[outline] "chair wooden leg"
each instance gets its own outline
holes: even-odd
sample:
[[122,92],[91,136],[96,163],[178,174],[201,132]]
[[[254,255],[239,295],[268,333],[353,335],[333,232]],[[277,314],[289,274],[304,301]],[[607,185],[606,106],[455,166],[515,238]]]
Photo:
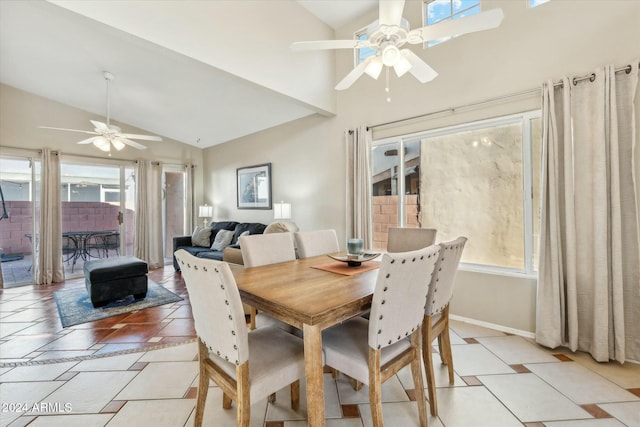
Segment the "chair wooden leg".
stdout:
[[362,382],[348,376],[347,377],[348,379],[351,384],[354,391],[359,391],[361,390],[363,385]]
[[297,380],[290,385],[291,391],[291,408],[294,410],[298,410],[299,408],[300,386],[300,382],[301,381]]
[[444,310],[442,314],[444,321],[444,329],[440,335],[441,339],[440,351],[444,354],[444,362],[448,368],[448,372],[449,382],[452,386],[454,383],[454,372],[452,351],[450,338],[449,323],[449,306],[447,305]]
[[251,330],[255,330],[256,328],[256,323],[257,309],[253,307],[250,307],[250,316],[249,329]]
[[445,353],[444,346],[443,348],[442,334],[439,334],[437,338],[438,342],[439,356],[440,354],[441,363],[446,365],[447,363],[447,359]]
[[332,368],[330,368],[331,370],[332,378],[333,380],[337,380],[339,377],[340,372],[336,369]]
[[417,332],[413,334],[411,339],[412,345],[415,350],[415,356],[411,362],[411,367],[416,397],[416,402],[418,407],[420,427],[427,427],[427,419],[425,398],[424,389],[422,378],[422,366],[420,362],[420,346],[421,334]]
[[241,365],[237,366],[236,370],[237,386],[237,425],[240,427],[249,427],[250,423],[250,395],[249,372],[248,362],[246,362]]
[[369,372],[369,396],[372,418],[372,423],[374,427],[383,427],[384,424],[381,403],[381,381],[382,383],[380,367],[380,351],[369,348],[369,356],[368,360]]
[[223,392],[223,403],[222,405],[223,409],[230,409],[232,405],[232,399],[227,394]]
[[437,417],[437,409],[436,392],[434,371],[431,350],[431,344],[433,340],[432,333],[432,326],[431,317],[425,316],[422,326],[422,350],[423,360],[427,382],[428,394],[429,394],[430,410],[432,415]]
[[196,402],[195,418],[194,423],[194,427],[201,427],[203,422],[204,409],[210,380],[206,370],[204,362],[208,354],[208,351],[206,347],[199,338],[198,340],[199,348],[199,378]]

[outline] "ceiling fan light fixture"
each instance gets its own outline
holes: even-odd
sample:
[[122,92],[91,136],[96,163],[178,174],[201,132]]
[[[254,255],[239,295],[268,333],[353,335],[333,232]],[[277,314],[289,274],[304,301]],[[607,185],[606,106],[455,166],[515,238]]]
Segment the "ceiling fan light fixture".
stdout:
[[393,67],[395,72],[398,77],[402,76],[412,68],[412,64],[402,55],[400,55],[400,57]]
[[115,138],[111,140],[111,143],[116,150],[119,151],[123,150],[124,149],[126,145],[121,141],[116,138]]
[[109,152],[110,150],[110,144],[108,140],[100,136],[94,138],[93,144],[99,149],[105,152]]
[[399,49],[394,45],[391,44],[384,47],[381,54],[383,64],[387,66],[394,66],[397,62],[401,56]]
[[382,70],[383,66],[381,59],[377,56],[371,60],[367,66],[365,70],[365,74],[366,73],[371,77],[376,80],[377,80]]

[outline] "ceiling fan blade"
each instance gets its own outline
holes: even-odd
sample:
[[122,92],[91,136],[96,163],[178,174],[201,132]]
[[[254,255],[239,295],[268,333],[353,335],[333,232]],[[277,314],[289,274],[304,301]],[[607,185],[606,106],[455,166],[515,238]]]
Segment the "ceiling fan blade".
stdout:
[[99,134],[93,131],[88,131],[72,129],[62,128],[52,127],[42,126],[38,126],[39,128],[44,129],[58,130],[75,132],[82,133],[90,134],[94,135],[98,135]]
[[94,136],[77,142],[77,144],[90,144],[94,142],[94,141],[97,137]]
[[479,31],[486,30],[498,27],[504,18],[504,14],[501,8],[497,8],[488,11],[451,20],[444,21],[436,24],[411,30],[407,38],[408,42],[414,44],[456,35],[461,35]]
[[438,73],[414,53],[408,49],[402,49],[401,54],[408,60],[411,65],[411,67],[408,71],[422,83],[428,82],[432,80],[439,75]]
[[318,50],[331,49],[338,49],[361,48],[370,46],[369,42],[365,40],[359,40],[354,39],[350,40],[327,40],[294,42],[289,47],[294,51]]
[[103,131],[110,131],[109,127],[104,123],[93,120],[90,120],[91,124],[92,123],[96,130]]
[[147,135],[129,134],[119,134],[120,139],[121,138],[136,139],[152,141],[162,141],[162,138],[158,136]]
[[395,26],[399,26],[401,23],[405,0],[379,0],[379,25]]
[[365,71],[371,60],[376,57],[370,57],[363,61],[357,66],[349,73],[335,86],[335,90],[341,90],[348,89]]
[[118,140],[128,145],[141,150],[146,149],[147,147],[143,145],[129,139],[120,137],[119,136]]

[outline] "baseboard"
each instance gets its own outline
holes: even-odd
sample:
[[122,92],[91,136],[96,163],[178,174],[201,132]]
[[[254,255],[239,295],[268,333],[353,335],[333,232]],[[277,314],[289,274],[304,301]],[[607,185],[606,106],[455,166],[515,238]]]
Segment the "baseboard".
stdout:
[[527,338],[535,339],[535,333],[527,331],[512,328],[479,320],[456,315],[450,314],[450,319],[471,324],[504,332],[520,336]]

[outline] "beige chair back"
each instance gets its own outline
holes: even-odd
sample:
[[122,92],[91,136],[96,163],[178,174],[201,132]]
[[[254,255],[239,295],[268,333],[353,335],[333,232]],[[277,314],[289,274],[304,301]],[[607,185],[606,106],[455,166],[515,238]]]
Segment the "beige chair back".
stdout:
[[463,250],[467,240],[467,237],[458,237],[457,239],[439,244],[441,249],[438,261],[429,288],[429,292],[427,298],[427,305],[424,313],[428,316],[432,316],[441,312],[449,303],[452,297],[455,278]]
[[397,342],[416,331],[422,325],[428,288],[441,249],[437,244],[432,246],[414,251],[399,253],[387,253],[383,254],[372,301],[369,324],[368,341],[370,347],[374,349],[380,349]]
[[242,254],[244,265],[247,268],[289,261],[296,259],[295,251],[294,247],[293,234],[289,232],[278,233],[262,234],[240,236],[239,241]]
[[434,245],[437,231],[438,230],[429,228],[395,228],[393,227],[388,229],[388,235],[387,252],[392,252],[390,253],[412,251]]
[[326,230],[321,230],[298,232],[294,233],[297,251],[300,258],[307,258],[315,256],[324,255],[339,252],[340,250],[336,232],[332,229],[328,229]]
[[210,352],[233,364],[238,365],[247,361],[249,357],[248,334],[247,325],[239,292],[233,275],[227,263],[209,259],[198,258],[181,249],[175,252],[187,289],[193,314],[196,333]]

